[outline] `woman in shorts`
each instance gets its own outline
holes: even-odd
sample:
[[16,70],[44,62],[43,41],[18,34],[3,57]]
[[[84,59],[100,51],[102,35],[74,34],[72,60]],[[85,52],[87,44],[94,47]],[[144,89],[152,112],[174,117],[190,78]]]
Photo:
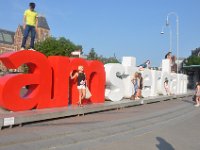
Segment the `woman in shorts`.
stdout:
[[135,97],[136,100],[141,98],[142,96],[143,82],[143,78],[141,73],[139,71],[138,76],[138,87],[136,95],[136,99]]
[[78,70],[72,77],[72,72],[70,75],[71,79],[77,78],[77,88],[79,92],[79,100],[77,104],[80,106],[82,106],[82,99],[84,99],[86,94],[86,77],[84,71],[84,67],[82,66],[78,66]]

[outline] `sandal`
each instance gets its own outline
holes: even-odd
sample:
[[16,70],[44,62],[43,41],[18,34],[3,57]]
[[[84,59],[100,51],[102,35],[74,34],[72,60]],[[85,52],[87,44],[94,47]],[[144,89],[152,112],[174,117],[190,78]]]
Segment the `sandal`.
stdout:
[[77,104],[79,107],[83,107],[83,105],[79,102],[77,102]]

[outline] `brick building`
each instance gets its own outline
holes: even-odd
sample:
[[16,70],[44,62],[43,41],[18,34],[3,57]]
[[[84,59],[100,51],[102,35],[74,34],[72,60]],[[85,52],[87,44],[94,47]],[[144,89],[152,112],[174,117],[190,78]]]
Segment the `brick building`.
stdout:
[[[11,52],[20,50],[23,36],[23,27],[20,25],[19,25],[16,30],[16,32],[6,30],[2,29],[0,29],[0,54],[6,53],[7,52]],[[35,42],[39,41],[43,41],[44,40],[49,36],[50,36],[50,30],[49,26],[45,17],[41,16],[39,16],[38,19],[38,33],[37,31]],[[29,36],[26,43],[27,48],[29,47],[30,43],[30,36]],[[0,64],[0,70],[4,70],[5,68],[2,64],[1,62]]]

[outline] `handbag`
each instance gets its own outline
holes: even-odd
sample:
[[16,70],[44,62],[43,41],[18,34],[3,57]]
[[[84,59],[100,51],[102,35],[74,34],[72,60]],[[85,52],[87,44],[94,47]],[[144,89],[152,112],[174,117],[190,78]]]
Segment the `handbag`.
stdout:
[[88,87],[86,85],[86,94],[85,99],[89,99],[92,95]]

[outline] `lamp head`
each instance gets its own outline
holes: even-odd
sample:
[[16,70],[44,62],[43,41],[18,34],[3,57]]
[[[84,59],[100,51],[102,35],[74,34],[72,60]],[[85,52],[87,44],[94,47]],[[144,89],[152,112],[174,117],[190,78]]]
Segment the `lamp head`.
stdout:
[[168,15],[166,21],[166,26],[170,26],[169,25]]
[[160,34],[164,34],[164,32],[162,30]]

